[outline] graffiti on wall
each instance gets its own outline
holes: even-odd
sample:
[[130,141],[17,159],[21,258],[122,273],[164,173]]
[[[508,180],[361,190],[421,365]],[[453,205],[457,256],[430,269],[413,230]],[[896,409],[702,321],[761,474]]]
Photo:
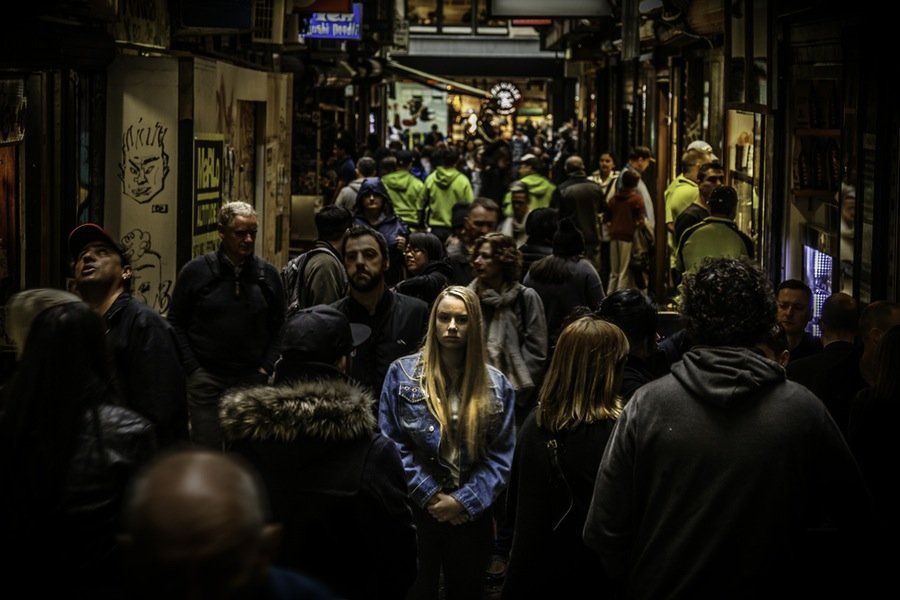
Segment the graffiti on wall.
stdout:
[[119,167],[119,177],[122,183],[122,193],[140,204],[145,204],[161,193],[165,188],[166,179],[169,172],[169,157],[165,149],[165,139],[168,129],[158,121],[151,125],[141,118],[126,129],[122,137],[122,155]]
[[139,229],[134,229],[121,238],[121,242],[124,247],[133,271],[132,293],[135,298],[162,314],[166,313],[171,301],[172,280],[162,278],[162,259],[160,254],[152,248],[152,240],[150,232]]

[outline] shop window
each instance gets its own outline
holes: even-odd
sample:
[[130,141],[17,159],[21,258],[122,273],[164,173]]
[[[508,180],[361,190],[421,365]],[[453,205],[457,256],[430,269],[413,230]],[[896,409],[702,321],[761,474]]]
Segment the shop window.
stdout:
[[733,0],[726,5],[728,9],[726,50],[727,54],[727,102],[736,108],[740,105],[759,107],[769,106],[769,88],[768,81],[769,73],[770,13],[767,0]]
[[758,113],[735,110],[729,110],[728,115],[728,133],[726,163],[726,168],[729,184],[737,190],[738,204],[735,220],[737,227],[753,240],[758,257],[761,250],[761,227],[763,220],[762,200],[766,192],[762,156],[764,149],[764,116]]
[[439,32],[453,34],[479,33],[493,35],[508,33],[508,21],[489,18],[489,0],[406,0],[406,17],[413,33]]
[[436,27],[438,24],[438,0],[407,0],[406,16],[410,26],[417,26]]

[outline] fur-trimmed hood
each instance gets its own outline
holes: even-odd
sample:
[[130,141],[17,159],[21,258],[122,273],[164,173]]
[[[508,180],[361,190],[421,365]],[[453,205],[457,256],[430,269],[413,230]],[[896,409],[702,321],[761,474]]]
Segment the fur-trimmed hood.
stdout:
[[302,437],[313,438],[324,441],[347,441],[365,438],[377,430],[373,409],[375,401],[371,394],[358,385],[337,379],[294,382],[278,386],[263,386],[234,390],[223,397],[220,409],[220,419],[224,437],[229,441],[273,441],[290,442]]

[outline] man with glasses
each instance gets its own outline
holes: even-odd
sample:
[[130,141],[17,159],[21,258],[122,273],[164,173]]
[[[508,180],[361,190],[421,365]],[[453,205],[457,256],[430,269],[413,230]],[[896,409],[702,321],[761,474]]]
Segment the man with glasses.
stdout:
[[688,206],[675,220],[674,231],[674,243],[676,250],[685,231],[707,218],[710,214],[708,201],[713,191],[724,184],[725,180],[724,170],[721,164],[715,161],[701,165],[697,175],[699,193],[695,201]]
[[243,202],[230,202],[220,208],[218,227],[221,244],[218,250],[196,258],[186,264],[178,275],[168,316],[175,330],[183,365],[188,376],[187,391],[192,441],[215,448],[221,448],[221,432],[218,419],[219,401],[223,392],[232,387],[264,383],[272,372],[280,351],[279,336],[285,313],[285,298],[279,273],[272,265],[253,254],[258,228],[257,214],[251,205]]

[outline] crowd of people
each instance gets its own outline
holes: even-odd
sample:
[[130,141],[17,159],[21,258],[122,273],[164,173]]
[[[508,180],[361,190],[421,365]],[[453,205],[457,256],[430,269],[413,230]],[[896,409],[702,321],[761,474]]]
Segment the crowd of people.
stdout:
[[620,172],[607,152],[593,175],[564,142],[550,161],[518,131],[519,143],[479,149],[480,176],[471,178],[463,155],[449,142],[416,156],[403,148],[341,164],[347,186],[315,215],[318,242],[279,271],[254,253],[259,220],[251,205],[235,201],[220,208],[218,251],[194,258],[179,271],[168,315],[161,317],[130,295],[132,268],[124,248],[97,224],[80,225],[69,237],[75,293],[35,288],[10,300],[6,325],[21,354],[0,406],[0,539],[6,586],[16,583],[77,597],[438,598],[479,599],[490,581],[508,598],[580,597],[587,588],[602,596],[638,598],[754,597],[865,591],[880,578],[877,538],[897,532],[891,471],[896,450],[891,433],[900,387],[900,305],[882,300],[860,309],[853,297],[836,293],[824,303],[820,339],[809,334],[813,293],[800,281],[769,282],[731,220],[736,199],[707,148],[689,148],[666,215],[680,284],[680,329],[661,339],[656,306],[641,290],[640,245],[655,218],[640,176],[651,160],[648,148],[635,148]]

